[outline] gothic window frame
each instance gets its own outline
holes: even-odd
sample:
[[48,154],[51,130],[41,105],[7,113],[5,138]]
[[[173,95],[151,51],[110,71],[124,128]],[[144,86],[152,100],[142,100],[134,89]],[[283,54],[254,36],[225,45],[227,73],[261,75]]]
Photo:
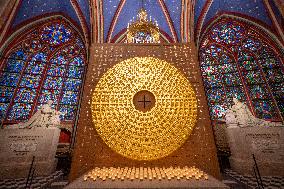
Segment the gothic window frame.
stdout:
[[[265,32],[253,25],[235,18],[225,17],[227,18],[221,18],[207,28],[206,32],[200,42],[198,57],[200,62],[201,71],[203,78],[205,92],[207,97],[210,115],[213,121],[222,121],[224,117],[224,110],[232,105],[232,97],[227,98],[222,96],[228,101],[222,103],[226,104],[223,109],[223,115],[219,117],[214,114],[213,110],[214,110],[213,106],[218,105],[219,101],[212,105],[212,91],[214,87],[208,86],[208,79],[206,79],[206,74],[203,69],[206,65],[204,56],[208,55],[205,50],[212,45],[220,46],[222,52],[228,52],[228,55],[234,58],[230,65],[236,65],[237,71],[233,73],[238,73],[241,85],[244,89],[245,99],[240,99],[247,103],[252,113],[257,117],[272,121],[283,121],[283,106],[281,111],[280,108],[280,103],[279,99],[275,97],[274,92],[276,92],[272,90],[270,85],[278,82],[269,82],[266,74],[265,76],[264,70],[273,72],[276,68],[264,68],[260,61],[265,59],[260,59],[262,53],[261,48],[268,48],[276,57],[274,60],[278,59],[279,63],[278,68],[284,74],[284,65],[281,56],[281,48],[276,45],[275,42],[268,38]],[[239,34],[236,36],[241,36],[239,42],[233,43],[227,40],[226,37],[229,39],[234,37],[230,36],[226,36],[222,41],[220,34],[216,36],[216,32],[213,31],[229,23],[232,23],[236,25],[239,25],[242,31],[240,32],[243,36]],[[272,116],[271,118],[265,117],[261,117],[260,114],[253,103],[264,103],[267,102],[272,102],[276,108],[277,116]],[[262,85],[266,86],[269,97],[262,98],[255,98],[250,94],[249,87],[255,86],[257,85],[262,86]],[[247,84],[248,80],[244,77],[244,71],[253,73],[258,71],[260,76],[264,80],[261,84],[261,81],[255,83]],[[241,49],[245,43],[246,40],[252,38],[259,40],[260,44],[259,49],[252,50],[253,48],[246,50]],[[247,52],[252,54],[253,59],[243,60],[238,60],[241,57],[239,52]],[[257,67],[247,70],[240,64],[246,62],[254,62]],[[214,73],[219,76],[223,79],[224,74],[218,72]],[[233,33],[238,31],[238,26],[235,31],[225,30]],[[280,83],[284,84],[283,77]],[[224,95],[227,96],[226,90]],[[222,63],[218,65],[225,65]],[[224,83],[222,80],[222,87]],[[265,61],[269,61],[266,58]],[[206,71],[210,73],[210,70]],[[238,85],[232,85],[233,87]],[[219,29],[218,31],[223,31]]]
[[[14,72],[18,74],[20,79],[15,87],[10,88],[13,94],[9,101],[5,101],[8,106],[4,118],[2,119],[2,125],[8,125],[24,121],[30,118],[40,106],[46,103],[48,99],[42,98],[42,92],[47,91],[52,93],[57,90],[53,88],[48,89],[47,83],[47,78],[51,78],[55,80],[62,80],[58,93],[57,98],[58,103],[54,103],[55,109],[60,111],[68,109],[71,110],[73,107],[73,117],[69,119],[70,118],[63,117],[61,122],[64,124],[70,124],[74,125],[77,117],[84,77],[86,71],[85,67],[87,66],[87,51],[82,33],[75,24],[71,21],[61,16],[55,16],[55,17],[44,19],[39,21],[35,21],[26,28],[19,30],[15,34],[3,51],[2,56],[0,59],[0,75],[3,79],[3,72],[12,73]],[[13,61],[12,65],[17,63],[17,60],[10,59],[12,54],[15,52],[19,52],[20,49],[29,57],[24,61],[22,69],[17,71],[11,69],[7,70],[7,65]],[[27,117],[20,119],[9,118],[12,108],[18,103],[21,105],[29,106],[31,103],[31,109]],[[30,80],[31,85],[20,86],[24,75],[33,75],[39,78],[40,81],[38,86],[33,86],[33,80]],[[30,43],[38,39],[41,46],[39,49],[33,48],[28,49],[24,46],[27,41]],[[46,60],[42,61],[31,61],[34,55],[40,52],[46,53]],[[22,89],[26,89],[31,91],[35,91],[35,96],[32,101],[25,102],[25,101],[31,93],[19,93],[17,92]],[[64,57],[68,57],[68,59],[58,64],[52,60],[60,53],[65,53]],[[9,88],[1,79],[1,98],[5,97],[4,87]],[[48,27],[52,25],[55,26],[57,30],[53,30],[50,28],[53,31],[52,36],[43,32],[48,30]],[[73,88],[73,83],[67,81],[76,81],[77,85]],[[65,73],[60,76],[60,70]],[[18,94],[22,94],[18,99],[16,98]],[[51,86],[57,82],[50,82]],[[54,72],[50,71],[52,66]],[[43,67],[39,66],[42,62]],[[65,39],[62,34],[63,33],[65,34]],[[29,64],[35,67],[28,66]],[[81,57],[81,62],[79,61]],[[51,100],[56,100],[55,98]]]

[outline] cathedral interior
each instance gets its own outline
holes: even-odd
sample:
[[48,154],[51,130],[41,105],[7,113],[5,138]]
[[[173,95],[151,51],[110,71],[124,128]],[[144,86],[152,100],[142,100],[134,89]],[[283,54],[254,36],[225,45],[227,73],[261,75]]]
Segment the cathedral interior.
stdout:
[[[0,175],[8,175],[0,177],[0,188],[63,188],[85,176],[74,188],[105,188],[104,179],[132,178],[145,184],[143,188],[167,188],[178,185],[180,178],[186,179],[191,172],[195,180],[185,188],[204,186],[193,184],[213,179],[231,188],[284,188],[284,0],[96,0],[0,0],[0,154]],[[50,156],[44,155],[40,145],[47,147],[55,145],[55,161],[49,164],[41,163]],[[42,142],[40,138],[49,137],[49,131],[39,131],[53,127],[59,128],[55,142],[48,143],[51,139]],[[56,178],[49,182],[40,180],[42,177]],[[12,168],[7,166],[7,162],[16,160]],[[152,176],[161,181],[151,184]],[[241,134],[244,138],[239,142],[235,142]],[[22,176],[15,176],[15,172],[24,172]],[[236,115],[229,118],[229,110]],[[107,188],[118,188],[110,183]],[[26,161],[26,168],[22,165],[20,161]],[[49,170],[48,175],[43,173],[43,169]],[[244,160],[246,152],[249,160]],[[139,187],[130,184],[126,187]],[[207,188],[214,188],[209,183]],[[169,182],[167,186],[162,180]],[[238,168],[242,163],[244,167]]]

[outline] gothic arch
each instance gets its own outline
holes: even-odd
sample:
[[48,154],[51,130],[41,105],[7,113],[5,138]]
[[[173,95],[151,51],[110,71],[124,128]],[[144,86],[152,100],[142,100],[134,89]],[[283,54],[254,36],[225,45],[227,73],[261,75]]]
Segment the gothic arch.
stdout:
[[225,110],[232,105],[232,98],[236,97],[247,104],[254,115],[260,118],[275,121],[283,121],[284,109],[284,103],[283,99],[284,93],[284,79],[283,51],[282,46],[275,36],[272,41],[267,35],[274,35],[263,30],[256,26],[235,17],[222,17],[207,27],[200,41],[199,48],[199,57],[202,74],[209,107],[212,120],[220,120],[224,119]]
[[65,114],[60,118],[64,124],[70,124],[74,125],[76,120],[85,70],[85,66],[87,62],[87,54],[84,39],[78,29],[70,22],[66,19],[60,16],[53,16],[46,19],[41,19],[29,24],[26,28],[21,28],[9,38],[3,48],[2,54],[0,58],[1,63],[0,66],[0,86],[1,90],[0,103],[0,118],[4,126],[10,124],[27,120],[35,111],[49,100],[54,100],[53,107]]

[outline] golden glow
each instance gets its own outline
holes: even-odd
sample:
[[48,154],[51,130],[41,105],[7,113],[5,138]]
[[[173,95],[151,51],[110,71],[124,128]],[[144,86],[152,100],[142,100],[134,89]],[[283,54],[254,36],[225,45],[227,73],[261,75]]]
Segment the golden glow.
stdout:
[[[165,61],[150,57],[138,57],[125,60],[117,64],[106,72],[99,81],[92,96],[92,116],[97,132],[109,147],[118,153],[126,157],[137,160],[152,160],[167,156],[181,146],[187,139],[195,126],[197,114],[197,102],[194,90],[189,82],[181,73],[178,69]],[[144,112],[137,110],[133,103],[133,98],[136,93],[143,90],[147,90],[154,94],[156,101],[154,107],[150,111]]]
[[147,13],[145,9],[141,9],[138,14],[138,19],[132,23],[129,23],[127,29],[127,38],[126,42],[129,43],[160,43],[160,35],[159,28],[156,20],[154,24],[150,18],[149,22],[147,18]]
[[174,179],[180,180],[183,179],[197,179],[195,180],[203,179],[207,180],[208,179],[208,175],[202,171],[194,167],[188,168],[189,167],[184,167],[182,168],[178,167],[172,168],[174,167],[165,168],[151,167],[153,168],[147,167],[129,167],[119,168],[121,167],[115,168],[112,167],[108,168],[104,168],[106,167],[100,168],[96,167],[96,168],[92,170],[83,177],[86,182],[89,178],[95,181],[98,179],[100,179],[104,181],[108,179],[113,180],[136,180],[152,180],[156,179],[160,180],[165,179],[169,180]]

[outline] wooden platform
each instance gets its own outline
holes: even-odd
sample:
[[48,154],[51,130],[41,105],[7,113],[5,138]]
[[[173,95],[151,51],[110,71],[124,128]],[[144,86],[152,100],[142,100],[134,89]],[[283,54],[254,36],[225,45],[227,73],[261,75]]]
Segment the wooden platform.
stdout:
[[95,181],[89,179],[85,182],[83,177],[84,176],[82,176],[71,183],[64,188],[67,189],[79,189],[77,188],[83,189],[92,188],[99,189],[97,188],[105,189],[112,188],[119,189],[126,188],[124,189],[131,188],[140,188],[138,189],[147,188],[155,189],[158,188],[177,188],[181,189],[186,188],[191,188],[224,189],[229,189],[229,187],[224,184],[211,176],[209,176],[208,180],[203,180],[205,179],[199,180],[192,179],[188,180],[184,179],[178,180],[176,178],[169,180],[165,179],[161,180],[156,179],[154,180],[132,180],[134,181],[126,180],[123,181],[119,180],[113,180],[115,181],[109,180],[103,181],[99,179]]

